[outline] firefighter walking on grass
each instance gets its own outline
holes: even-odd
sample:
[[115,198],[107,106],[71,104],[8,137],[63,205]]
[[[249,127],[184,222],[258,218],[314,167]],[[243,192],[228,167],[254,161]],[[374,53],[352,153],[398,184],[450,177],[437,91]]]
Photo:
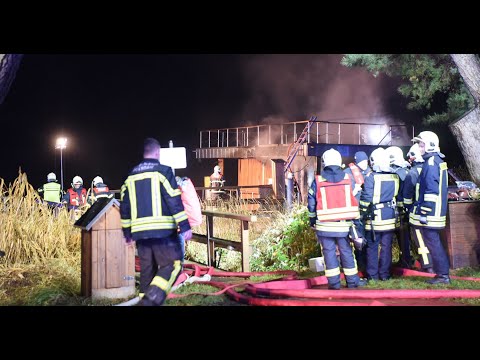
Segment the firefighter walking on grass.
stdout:
[[349,233],[353,225],[352,220],[359,218],[358,202],[352,192],[352,180],[350,176],[344,173],[341,167],[342,163],[341,155],[337,150],[331,149],[325,152],[322,157],[325,166],[321,174],[316,176],[311,185],[308,192],[308,206],[310,225],[315,228],[318,240],[322,248],[326,267],[325,273],[328,280],[328,289],[339,290],[341,286],[340,277],[340,268],[336,253],[336,246],[338,245],[341,262],[347,283],[347,287],[352,288],[365,285],[365,280],[359,278],[356,264],[353,253],[353,249],[348,238]]
[[140,263],[141,272],[140,277],[140,306],[158,306],[163,304],[182,269],[183,251],[178,229],[185,242],[191,239],[192,233],[181,199],[181,192],[177,185],[173,172],[171,168],[160,164],[160,144],[156,139],[148,138],[144,142],[143,161],[133,168],[121,188],[121,204],[120,208],[122,228],[127,245],[136,242]]

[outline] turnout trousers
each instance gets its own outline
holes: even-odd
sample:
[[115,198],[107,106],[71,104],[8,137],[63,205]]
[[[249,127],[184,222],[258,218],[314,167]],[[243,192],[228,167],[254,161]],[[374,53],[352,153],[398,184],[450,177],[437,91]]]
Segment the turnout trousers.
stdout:
[[163,304],[171,288],[181,272],[183,263],[183,246],[177,234],[173,234],[165,238],[143,239],[137,241],[137,248],[140,261],[141,272],[140,275],[140,289],[141,305],[154,305],[158,306]]

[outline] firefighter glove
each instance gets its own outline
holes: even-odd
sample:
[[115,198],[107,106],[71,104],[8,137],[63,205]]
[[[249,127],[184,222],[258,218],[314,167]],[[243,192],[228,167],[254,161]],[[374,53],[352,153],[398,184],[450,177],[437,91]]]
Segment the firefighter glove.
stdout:
[[366,242],[367,241],[363,238],[354,238],[353,240],[354,246],[356,250],[361,251],[364,246],[365,246]]
[[316,218],[310,218],[309,221],[310,221],[310,225],[311,227],[315,227],[316,222]]
[[420,223],[425,225],[428,224],[427,217],[425,216],[420,216]]

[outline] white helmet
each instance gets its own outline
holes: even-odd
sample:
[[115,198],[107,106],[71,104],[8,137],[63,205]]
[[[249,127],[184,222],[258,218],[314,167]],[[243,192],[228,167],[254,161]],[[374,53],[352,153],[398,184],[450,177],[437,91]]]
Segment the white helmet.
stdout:
[[412,141],[417,142],[423,142],[425,145],[425,152],[428,153],[436,152],[440,152],[439,143],[439,139],[437,135],[433,132],[431,131],[422,131],[424,132],[420,132],[417,136],[412,139]]
[[342,164],[342,158],[340,153],[336,150],[332,148],[323,153],[322,158],[325,167],[328,166],[341,166]]
[[47,177],[47,181],[56,181],[57,179],[55,173],[52,172],[48,174]]
[[96,184],[102,183],[102,184],[104,183],[102,178],[99,176],[98,176],[94,178],[93,181],[93,185],[96,186],[98,185]]
[[408,153],[407,152],[407,157],[414,160],[416,162],[424,162],[424,160],[421,154],[420,149],[418,143],[414,143],[416,144],[412,145]]
[[72,186],[76,184],[80,184],[83,185],[83,179],[79,176],[75,176],[72,181]]
[[216,172],[220,173],[221,171],[221,170],[220,166],[216,165],[214,168],[214,172]]
[[370,155],[369,159],[373,170],[376,171],[390,172],[390,160],[387,153],[385,149],[381,148],[376,148]]
[[401,167],[405,167],[409,164],[405,161],[403,152],[401,148],[397,146],[391,146],[386,149],[387,156],[389,157],[389,161],[390,165],[395,165]]

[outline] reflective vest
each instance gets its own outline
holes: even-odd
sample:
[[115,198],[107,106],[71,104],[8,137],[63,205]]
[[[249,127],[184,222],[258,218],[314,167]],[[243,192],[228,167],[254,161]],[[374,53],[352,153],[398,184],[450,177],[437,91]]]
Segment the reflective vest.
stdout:
[[74,189],[70,188],[69,187],[68,191],[70,199],[70,205],[75,206],[80,206],[85,204],[86,202],[86,196],[87,194],[85,188],[82,188],[81,193],[81,198],[79,198],[78,194]]
[[318,221],[332,221],[358,219],[359,215],[359,210],[358,203],[352,192],[350,177],[346,173],[343,180],[337,183],[328,182],[323,176],[317,175],[315,178],[317,190],[316,195],[316,212]]
[[349,166],[350,169],[354,178],[356,184],[362,185],[364,182],[364,177],[359,168],[359,167],[354,164],[355,163],[350,163]]
[[43,199],[46,201],[58,203],[60,202],[61,189],[61,185],[55,182],[50,182],[43,185]]

